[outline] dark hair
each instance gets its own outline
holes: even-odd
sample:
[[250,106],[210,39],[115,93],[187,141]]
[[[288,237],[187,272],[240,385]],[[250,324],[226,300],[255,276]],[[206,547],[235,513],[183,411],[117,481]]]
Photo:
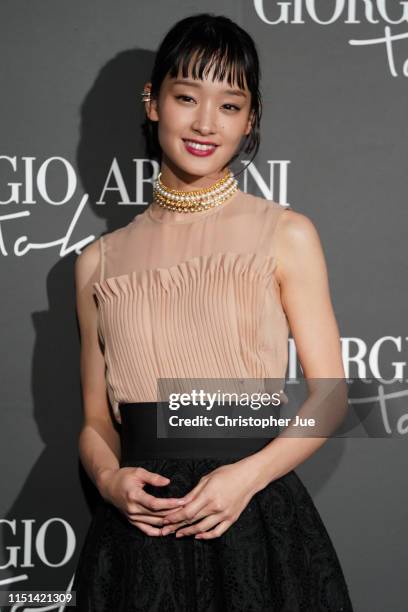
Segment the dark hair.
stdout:
[[[188,70],[192,57],[197,56],[197,62],[192,68],[192,77],[201,79],[215,63],[214,76],[215,80],[223,80],[227,74],[228,83],[232,85],[235,79],[240,88],[244,88],[245,82],[251,94],[251,110],[253,117],[251,132],[247,135],[244,145],[228,162],[229,164],[238,157],[242,149],[247,154],[254,152],[250,164],[258,151],[260,143],[260,123],[262,111],[262,102],[259,88],[260,76],[260,69],[258,55],[254,41],[247,32],[227,17],[206,13],[200,13],[180,20],[166,34],[157,52],[151,76],[151,98],[157,98],[163,81],[168,73],[172,78],[177,76],[181,67],[183,77],[188,77]],[[148,155],[161,161],[162,153],[157,134],[157,122],[152,122],[146,117],[142,127],[145,135]]]

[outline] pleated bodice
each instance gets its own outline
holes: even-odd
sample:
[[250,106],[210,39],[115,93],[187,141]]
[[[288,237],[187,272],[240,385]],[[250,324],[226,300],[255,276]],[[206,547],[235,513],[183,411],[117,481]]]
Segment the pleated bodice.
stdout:
[[217,207],[197,213],[179,213],[163,209],[155,201],[141,214],[136,215],[127,225],[100,237],[100,279],[92,284],[98,307],[98,332],[105,354],[107,390],[115,417],[120,422],[119,402],[157,402],[157,380],[179,378],[244,379],[284,378],[287,366],[288,323],[280,300],[279,286],[275,277],[274,233],[279,217],[288,207],[238,190],[230,199]]

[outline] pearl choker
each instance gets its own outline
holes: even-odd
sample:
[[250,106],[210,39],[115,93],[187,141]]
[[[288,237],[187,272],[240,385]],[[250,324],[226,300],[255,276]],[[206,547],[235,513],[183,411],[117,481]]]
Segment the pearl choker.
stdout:
[[191,191],[180,191],[169,188],[162,183],[161,178],[161,171],[154,183],[153,190],[154,198],[160,206],[170,210],[186,213],[200,211],[218,206],[238,190],[238,181],[233,176],[232,172],[228,170],[225,176],[209,187]]

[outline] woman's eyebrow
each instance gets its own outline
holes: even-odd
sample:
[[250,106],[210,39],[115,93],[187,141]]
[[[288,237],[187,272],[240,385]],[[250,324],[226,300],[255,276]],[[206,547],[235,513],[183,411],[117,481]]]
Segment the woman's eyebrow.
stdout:
[[[173,81],[173,85],[180,84],[188,85],[196,87],[200,87],[200,83],[196,81],[187,79],[177,79]],[[224,89],[221,93],[245,97],[246,98],[246,94],[243,90],[239,89],[234,89],[228,88],[230,89]]]

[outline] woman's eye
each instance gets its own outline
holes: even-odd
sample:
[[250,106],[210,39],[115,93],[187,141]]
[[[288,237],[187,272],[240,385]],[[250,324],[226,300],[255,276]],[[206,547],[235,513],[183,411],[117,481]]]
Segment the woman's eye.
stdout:
[[192,100],[192,98],[188,96],[184,95],[178,95],[180,96],[176,96],[177,101],[179,99],[183,99]]
[[[234,105],[230,104],[226,104],[223,106],[227,106],[232,108],[231,109],[235,110],[239,111],[237,110],[240,110],[240,108]],[[231,110],[229,109],[227,109],[227,110]]]
[[[190,96],[184,95],[179,95],[175,97],[177,98],[175,99],[180,100],[187,101],[191,100],[195,101]],[[229,103],[226,104],[222,106],[225,107],[230,107],[225,110],[234,110],[238,111],[241,109],[240,108],[232,104],[227,104]]]

